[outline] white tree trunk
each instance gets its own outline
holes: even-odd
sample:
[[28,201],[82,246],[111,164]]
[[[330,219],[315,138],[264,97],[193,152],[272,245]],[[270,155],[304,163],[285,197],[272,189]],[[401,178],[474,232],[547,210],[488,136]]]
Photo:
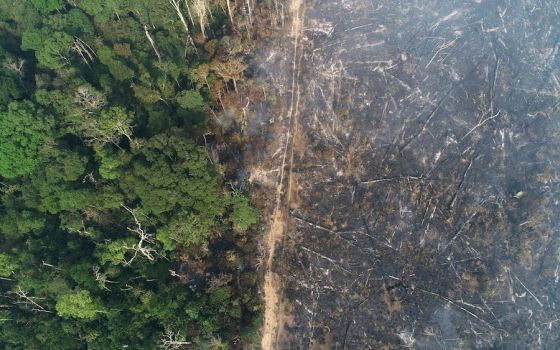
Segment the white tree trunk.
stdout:
[[149,33],[147,25],[144,25],[145,34],[153,49],[156,55],[161,62],[161,56],[150,33]]

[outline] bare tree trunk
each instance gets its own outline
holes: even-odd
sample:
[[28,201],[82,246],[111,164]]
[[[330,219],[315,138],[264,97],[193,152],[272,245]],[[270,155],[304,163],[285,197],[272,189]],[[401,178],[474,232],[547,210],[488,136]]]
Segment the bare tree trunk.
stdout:
[[234,23],[233,20],[233,14],[230,3],[230,0],[225,0],[226,2],[228,13],[230,20],[230,22],[232,23],[232,27]]
[[247,8],[248,10],[249,22],[251,25],[253,21],[252,20],[252,7],[250,1],[251,0],[246,0]]
[[245,107],[242,107],[242,111],[243,117],[241,124],[241,132],[242,134],[246,131],[248,123],[247,120],[247,109],[249,106],[251,101],[248,99],[246,104]]
[[190,11],[190,7],[188,1],[188,0],[184,0],[185,2],[185,6],[186,4],[187,11],[190,21],[193,26],[195,25],[191,10]]
[[204,0],[195,0],[194,5],[194,9],[198,18],[198,20],[201,32],[204,38],[206,38],[205,29],[208,12],[207,11],[206,1]]
[[85,64],[89,66],[89,63],[93,61],[96,56],[95,52],[93,50],[89,45],[79,38],[75,37],[75,39],[71,50],[79,54]]
[[53,312],[46,309],[41,305],[36,301],[44,299],[44,298],[33,297],[29,295],[29,292],[23,291],[21,287],[17,286],[17,290],[14,294],[21,299],[15,303],[18,304],[22,304],[30,306],[32,311],[43,312],[47,313],[51,313]]
[[[188,28],[188,25],[181,11],[180,6],[180,1],[178,0],[168,0],[177,13],[181,22],[182,23],[187,34],[190,34],[190,32]],[[187,7],[188,9],[188,5],[187,3]]]
[[148,30],[148,29],[147,25],[144,25],[144,28],[145,34],[153,49],[156,55],[161,62],[161,56],[151,35]]

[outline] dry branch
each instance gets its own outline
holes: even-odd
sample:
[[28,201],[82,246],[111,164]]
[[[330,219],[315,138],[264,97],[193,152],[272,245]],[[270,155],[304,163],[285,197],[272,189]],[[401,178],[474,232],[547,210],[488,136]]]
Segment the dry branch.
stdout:
[[29,295],[29,292],[23,291],[19,285],[16,290],[17,291],[13,292],[19,299],[16,303],[16,304],[20,304],[29,305],[32,307],[32,311],[43,312],[47,313],[51,313],[53,312],[46,309],[36,301],[44,299],[44,298],[33,297]]
[[168,331],[164,334],[163,334],[160,340],[160,348],[167,350],[178,350],[183,348],[187,345],[190,345],[191,343],[184,340],[184,339],[180,334],[180,332]]
[[534,299],[539,305],[540,307],[544,307],[544,305],[542,303],[531,290],[530,291],[517,276],[512,272],[512,273],[514,277],[522,286]]
[[106,100],[103,94],[97,92],[87,85],[84,85],[77,88],[74,100],[86,113],[91,114],[100,109],[106,105]]
[[136,258],[140,254],[142,255],[150,261],[152,261],[155,259],[154,254],[157,251],[152,247],[145,245],[148,244],[155,244],[154,234],[146,233],[142,226],[140,222],[137,218],[133,210],[123,204],[120,205],[131,214],[137,227],[133,228],[127,227],[128,230],[138,235],[139,241],[131,247],[125,245],[125,248],[134,251],[133,256],[129,259],[124,261],[125,265],[130,265]]
[[468,165],[464,172],[463,172],[461,180],[457,189],[455,192],[449,205],[450,208],[453,208],[454,206],[459,193],[461,191],[468,173],[472,166],[475,157],[473,156],[470,160]]
[[466,134],[461,138],[461,142],[463,140],[467,137],[478,128],[482,126],[487,122],[499,116],[500,112],[499,110],[496,114],[489,117],[481,121]]
[[432,295],[438,297],[463,311],[474,318],[478,320],[484,324],[491,329],[495,329],[495,327],[490,324],[486,321],[477,316],[477,315],[461,306],[457,303],[437,293],[436,293],[420,288],[417,287],[417,289],[424,293]]
[[385,177],[364,181],[360,181],[360,184],[368,185],[377,183],[390,181],[401,180],[405,180],[409,181],[413,180],[417,181],[422,179],[424,177],[421,175],[419,176],[401,176]]
[[22,77],[24,73],[23,69],[26,61],[23,59],[17,58],[17,62],[12,60],[13,59],[6,59],[6,62],[2,65],[6,68],[15,72],[19,75],[18,76]]
[[301,249],[316,256],[326,260],[343,271],[349,274],[353,274],[352,272],[341,266],[338,262],[331,258],[315,251],[316,250],[313,250],[304,246],[302,246]]

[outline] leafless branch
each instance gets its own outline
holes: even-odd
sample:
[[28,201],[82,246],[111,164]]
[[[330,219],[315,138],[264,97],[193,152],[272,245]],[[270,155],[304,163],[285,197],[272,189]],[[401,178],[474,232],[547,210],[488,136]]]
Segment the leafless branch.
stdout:
[[32,311],[43,312],[47,313],[51,313],[53,312],[46,309],[36,301],[44,299],[44,298],[33,297],[28,294],[30,293],[23,290],[22,290],[20,286],[18,286],[16,292],[12,292],[20,299],[15,303],[17,304],[21,304],[28,305],[32,307]]
[[115,282],[107,279],[107,275],[101,272],[100,271],[100,267],[96,265],[92,268],[95,278],[95,280],[100,283],[101,288],[105,290],[110,291],[110,289],[105,285],[108,283],[117,283]]
[[86,111],[86,113],[90,114],[100,109],[106,105],[106,100],[103,94],[97,92],[87,85],[84,85],[77,88],[74,99],[75,103],[76,103]]
[[15,72],[19,75],[18,76],[22,77],[24,73],[23,70],[24,65],[26,61],[23,59],[18,58],[16,62],[10,59],[7,59],[5,63],[3,64],[5,68],[6,68]]
[[71,50],[75,52],[81,57],[85,64],[89,66],[89,64],[93,62],[96,56],[96,54],[92,48],[85,42],[82,39],[75,37],[74,40]]
[[465,139],[467,137],[478,128],[482,126],[487,122],[499,116],[500,112],[499,110],[496,114],[489,117],[481,121],[475,126],[466,134],[462,137],[461,141]]
[[168,331],[163,334],[160,340],[160,348],[167,350],[178,350],[183,348],[187,345],[191,345],[191,342],[185,341],[185,338],[181,336],[180,332]]
[[124,261],[126,265],[130,265],[136,258],[140,254],[142,255],[150,261],[155,260],[154,253],[157,251],[152,247],[148,245],[155,244],[154,234],[147,233],[142,227],[142,225],[136,216],[133,210],[125,205],[121,204],[122,207],[131,214],[135,222],[136,227],[127,227],[128,230],[138,235],[139,239],[137,243],[132,246],[125,246],[125,248],[134,251],[133,256],[129,259]]

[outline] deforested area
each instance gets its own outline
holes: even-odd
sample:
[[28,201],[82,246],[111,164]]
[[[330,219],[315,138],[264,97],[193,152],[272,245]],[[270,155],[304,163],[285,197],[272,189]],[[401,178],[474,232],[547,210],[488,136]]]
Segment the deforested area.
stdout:
[[265,199],[263,217],[267,225],[262,245],[263,301],[262,349],[558,349],[560,344],[558,313],[560,272],[559,143],[559,6],[556,1],[415,0],[406,1],[316,0],[273,2],[278,10],[268,16],[272,29],[255,54],[253,79],[264,85],[262,95],[254,88],[247,114],[245,159],[255,194]]

